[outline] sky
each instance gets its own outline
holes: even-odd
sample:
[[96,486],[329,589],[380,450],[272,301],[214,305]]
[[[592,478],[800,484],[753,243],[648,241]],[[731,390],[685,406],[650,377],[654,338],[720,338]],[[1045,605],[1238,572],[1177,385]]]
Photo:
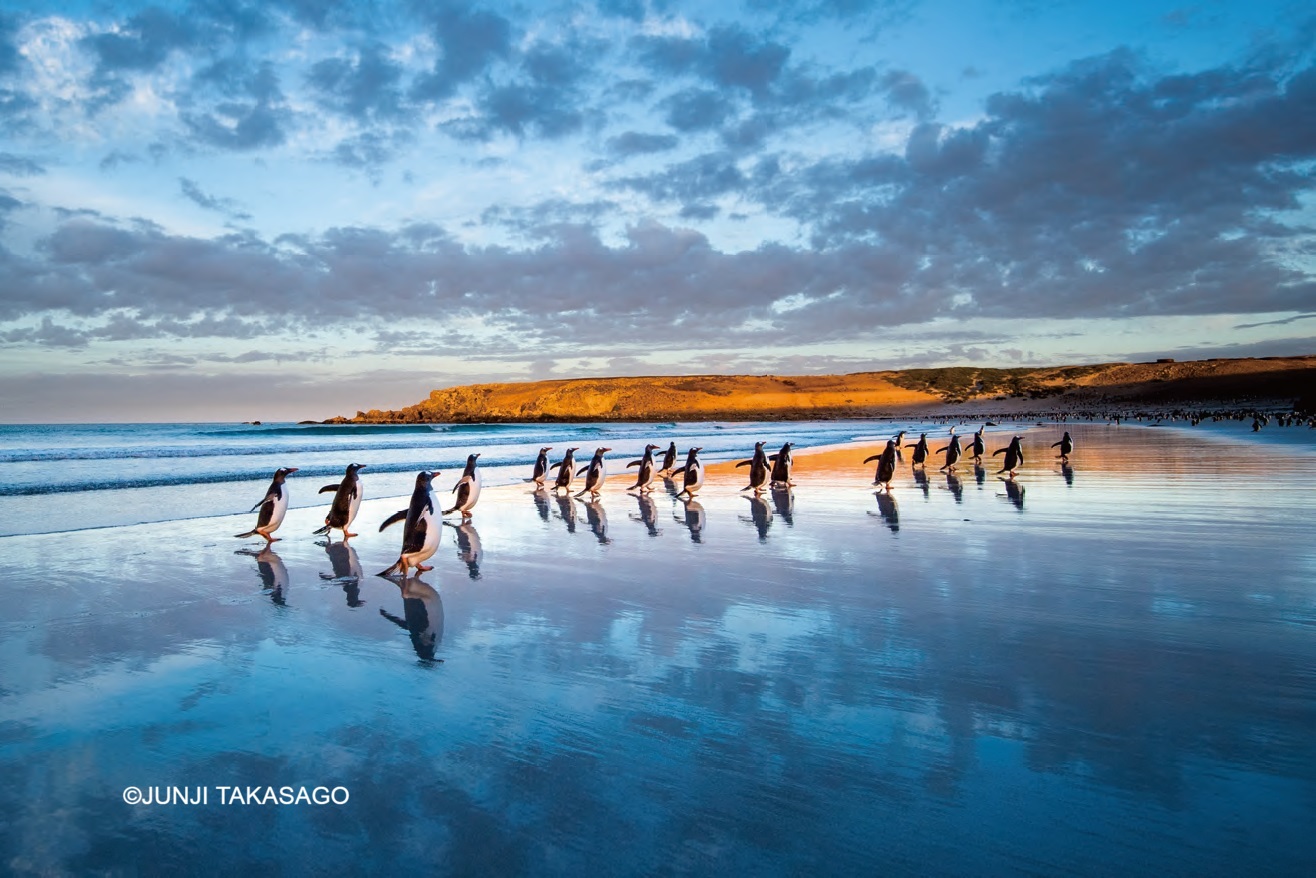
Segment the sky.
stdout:
[[1316,14],[1307,2],[751,0],[736,4],[624,0],[506,3],[278,0],[159,2],[0,2],[0,421],[311,420],[417,403],[433,388],[480,382],[609,375],[830,373],[945,365],[1023,366],[1140,359],[1316,354]]

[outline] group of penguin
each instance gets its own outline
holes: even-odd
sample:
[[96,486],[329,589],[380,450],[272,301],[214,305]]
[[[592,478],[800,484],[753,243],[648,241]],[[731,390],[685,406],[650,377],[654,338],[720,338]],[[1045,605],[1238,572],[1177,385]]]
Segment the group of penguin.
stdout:
[[[397,522],[404,522],[401,552],[396,562],[378,575],[405,577],[412,568],[421,573],[433,568],[423,563],[435,554],[439,545],[443,516],[458,512],[467,519],[480,496],[482,481],[477,465],[479,453],[469,454],[464,471],[452,491],[456,498],[452,507],[437,514],[431,484],[440,471],[419,471],[408,507],[391,514],[379,527],[381,532]],[[693,498],[705,482],[704,466],[697,457],[702,447],[689,448],[683,467],[674,467],[679,454],[673,441],[659,459],[655,454],[661,446],[647,444],[642,457],[627,464],[627,469],[638,468],[636,482],[626,490],[651,493],[658,478],[683,479],[677,497]],[[553,446],[541,447],[529,481],[542,490],[550,473],[556,470],[552,490],[570,492],[576,477],[585,475],[584,487],[574,496],[598,496],[607,477],[605,454],[613,449],[598,447],[589,463],[577,469],[574,456],[579,447],[568,448],[562,460],[550,465],[548,455]],[[348,531],[358,512],[362,497],[359,473],[366,464],[349,463],[342,481],[322,487],[318,493],[334,493],[324,526],[313,532],[321,536],[333,529],[341,530],[344,541],[357,535]],[[749,484],[740,490],[759,493],[771,486],[792,486],[793,443],[787,441],[776,454],[768,455],[762,441],[756,443],[752,458],[737,462],[736,468],[749,466]],[[285,479],[299,469],[287,466],[276,471],[267,493],[250,511],[259,511],[255,528],[236,537],[262,536],[268,545],[280,539],[272,535],[282,525],[290,501]],[[888,441],[883,452],[866,459],[863,463],[878,462],[874,484],[889,492],[905,434],[904,430]],[[963,456],[970,455],[979,464],[986,448],[981,427],[966,448],[961,448],[953,426],[948,445],[936,451],[945,455],[942,471],[952,471]],[[1001,472],[1013,480],[1016,469],[1024,463],[1021,437],[1015,435],[1009,445],[992,453],[1005,456]],[[913,466],[924,467],[930,452],[925,432],[916,443],[902,446],[913,449]],[[1074,445],[1068,431],[1052,448],[1059,447],[1061,461],[1066,463]]]
[[[878,462],[873,483],[889,493],[897,462],[902,456],[902,448],[913,449],[912,464],[916,467],[925,467],[930,452],[926,433],[922,433],[917,443],[902,445],[907,431],[901,431],[887,441],[885,449],[878,454],[865,459],[864,463]],[[956,427],[951,426],[948,444],[934,452],[945,455],[941,472],[952,472],[962,458],[971,456],[975,465],[980,465],[986,449],[984,434],[985,426],[977,430],[966,446],[960,447],[960,437],[955,435]],[[1024,464],[1022,437],[1015,435],[1007,446],[993,451],[992,456],[1004,455],[1003,465],[996,475],[1007,474],[1008,479],[1013,479],[1018,468]],[[1060,449],[1058,457],[1063,464],[1067,464],[1074,447],[1069,431],[1065,431],[1062,438],[1050,447]]]

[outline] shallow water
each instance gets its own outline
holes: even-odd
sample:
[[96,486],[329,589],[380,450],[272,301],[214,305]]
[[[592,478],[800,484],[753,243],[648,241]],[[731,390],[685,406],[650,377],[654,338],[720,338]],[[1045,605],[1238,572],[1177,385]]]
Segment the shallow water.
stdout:
[[[598,505],[535,496],[521,486],[487,488],[468,529],[447,528],[432,571],[404,587],[370,575],[396,558],[399,530],[374,531],[398,500],[366,500],[350,554],[310,538],[324,507],[290,511],[273,556],[229,535],[250,527],[248,515],[0,539],[7,594],[0,651],[0,861],[8,872],[357,871],[390,867],[434,873],[822,873],[1311,874],[1316,845],[1316,455],[1169,429],[1071,427],[1079,444],[1068,472],[1049,456],[1060,427],[1026,431],[1028,462],[1013,486],[963,463],[955,480],[930,468],[924,487],[901,465],[890,501],[874,496],[863,450],[799,457],[792,495],[743,496],[745,469],[714,468],[695,505],[660,492],[643,505],[613,475]],[[343,786],[347,805],[219,805],[217,786]],[[124,805],[126,785],[207,786],[207,805]]]

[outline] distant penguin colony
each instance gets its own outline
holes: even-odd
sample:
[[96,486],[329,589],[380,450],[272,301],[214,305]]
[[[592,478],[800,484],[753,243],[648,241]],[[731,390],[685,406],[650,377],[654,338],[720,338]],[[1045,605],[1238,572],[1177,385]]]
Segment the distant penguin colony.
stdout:
[[[396,523],[403,522],[402,546],[396,561],[378,575],[393,578],[432,570],[425,562],[435,555],[440,542],[444,516],[460,512],[462,522],[456,525],[459,557],[466,563],[472,579],[479,579],[480,540],[469,522],[481,493],[480,453],[470,453],[461,476],[452,488],[453,506],[439,513],[433,491],[438,470],[419,471],[408,507],[392,514],[379,527],[380,533]],[[685,515],[676,519],[689,528],[693,541],[701,542],[705,513],[695,498],[706,482],[700,446],[688,447],[684,465],[674,468],[679,449],[673,440],[664,452],[659,444],[646,443],[641,459],[629,461],[626,469],[637,469],[635,482],[625,488],[640,500],[640,515],[630,517],[646,524],[652,536],[659,533],[652,494],[659,477],[666,480],[671,495],[685,504]],[[614,449],[599,446],[587,464],[577,468],[574,455],[579,447],[566,448],[562,460],[550,465],[548,454],[554,446],[542,446],[535,460],[530,479],[541,519],[550,520],[547,479],[556,472],[552,486],[557,495],[562,516],[572,533],[577,519],[571,492],[576,479],[583,476],[583,486],[573,497],[584,500],[589,525],[601,543],[608,543],[607,518],[599,499],[607,477],[606,454]],[[785,442],[775,454],[767,455],[764,441],[756,441],[752,457],[733,464],[736,469],[748,467],[748,483],[740,491],[753,491],[750,520],[765,538],[775,510],[791,525],[794,442]],[[863,464],[877,463],[874,479],[882,518],[896,531],[899,516],[890,495],[903,448],[913,449],[911,474],[926,498],[930,488],[924,468],[931,453],[926,432],[914,443],[904,445],[904,429],[886,441],[883,450],[864,459]],[[312,533],[331,536],[327,551],[355,558],[347,544],[363,498],[360,474],[366,464],[349,463],[340,481],[323,486],[318,493],[334,494],[323,525]],[[258,512],[256,526],[237,538],[261,536],[266,542],[262,551],[268,553],[290,505],[286,478],[299,470],[295,466],[277,469],[264,497],[251,509]],[[977,430],[962,450],[955,426],[950,427],[948,444],[935,452],[945,455],[941,470],[957,503],[962,501],[963,487],[954,469],[966,453],[978,464],[978,484],[982,484],[981,458],[985,451],[985,431],[992,421]],[[992,452],[1003,459],[998,475],[1004,475],[1006,498],[1022,511],[1024,488],[1014,480],[1025,461],[1023,437],[1015,435],[1007,446]],[[1073,471],[1069,464],[1075,443],[1067,430],[1059,441],[1052,444],[1067,482],[1072,485]],[[342,543],[334,544],[331,531],[340,530]],[[771,489],[773,506],[760,495]]]

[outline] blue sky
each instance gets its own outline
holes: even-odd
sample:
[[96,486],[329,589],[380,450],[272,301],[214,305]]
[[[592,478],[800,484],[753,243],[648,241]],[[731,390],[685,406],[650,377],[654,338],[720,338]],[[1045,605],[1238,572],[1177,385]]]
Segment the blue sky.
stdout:
[[406,405],[447,384],[609,374],[834,372],[967,363],[1002,366],[1147,358],[1316,353],[1316,217],[1312,193],[1316,140],[1316,16],[1302,3],[867,2],[862,0],[693,4],[627,1],[501,4],[350,2],[38,3],[8,1],[0,11],[0,399],[6,420],[298,419]]

